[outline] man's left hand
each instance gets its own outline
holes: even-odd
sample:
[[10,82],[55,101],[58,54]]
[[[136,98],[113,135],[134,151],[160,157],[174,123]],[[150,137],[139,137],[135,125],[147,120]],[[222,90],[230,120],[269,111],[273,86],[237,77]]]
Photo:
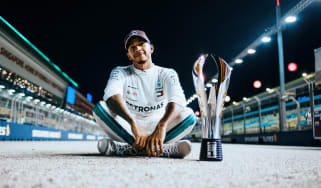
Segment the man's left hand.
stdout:
[[149,136],[148,136],[146,144],[146,151],[149,157],[150,156],[157,157],[161,155],[163,152],[163,143],[165,138],[166,132],[166,125],[161,123],[159,123],[154,132]]

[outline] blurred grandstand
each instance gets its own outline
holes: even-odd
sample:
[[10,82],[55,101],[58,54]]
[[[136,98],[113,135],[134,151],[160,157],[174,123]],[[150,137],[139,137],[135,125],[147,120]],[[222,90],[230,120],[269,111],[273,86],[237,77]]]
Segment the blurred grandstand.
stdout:
[[[35,129],[38,134],[37,138],[52,138],[50,133],[59,130],[76,133],[87,133],[91,135],[91,139],[97,135],[104,135],[104,133],[95,121],[92,115],[92,110],[94,106],[91,101],[93,97],[88,93],[86,98],[79,90],[78,84],[75,82],[64,72],[11,25],[5,19],[0,16],[0,140],[4,140],[31,139],[35,135],[25,135],[35,133],[31,131],[22,133],[14,128],[18,126],[34,130]],[[57,139],[62,138],[62,132],[59,132]],[[45,128],[40,130],[39,126]],[[82,135],[77,138],[84,138]]]

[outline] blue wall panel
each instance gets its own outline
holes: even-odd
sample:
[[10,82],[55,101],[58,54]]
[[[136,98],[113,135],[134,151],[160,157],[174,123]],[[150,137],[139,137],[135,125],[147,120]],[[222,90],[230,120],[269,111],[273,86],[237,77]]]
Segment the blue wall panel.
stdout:
[[68,141],[72,140],[76,141],[87,140],[98,140],[102,138],[107,137],[105,136],[95,135],[86,133],[82,133],[64,130],[60,130],[56,129],[32,125],[22,124],[11,123],[3,121],[0,121],[0,140],[63,140]]

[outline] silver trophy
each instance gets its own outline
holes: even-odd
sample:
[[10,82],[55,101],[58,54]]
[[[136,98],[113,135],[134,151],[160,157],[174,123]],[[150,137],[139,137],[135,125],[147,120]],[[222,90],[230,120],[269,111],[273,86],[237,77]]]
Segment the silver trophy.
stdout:
[[218,71],[218,82],[211,87],[209,93],[208,99],[206,91],[204,84],[205,80],[203,72],[203,68],[208,55],[201,55],[194,64],[193,71],[192,71],[194,86],[198,97],[198,101],[200,109],[201,120],[202,124],[202,139],[200,155],[200,161],[220,161],[223,159],[222,154],[222,148],[220,132],[222,113],[224,102],[225,97],[227,94],[227,90],[229,85],[232,69],[222,58],[216,56],[210,55],[213,59],[216,64]]

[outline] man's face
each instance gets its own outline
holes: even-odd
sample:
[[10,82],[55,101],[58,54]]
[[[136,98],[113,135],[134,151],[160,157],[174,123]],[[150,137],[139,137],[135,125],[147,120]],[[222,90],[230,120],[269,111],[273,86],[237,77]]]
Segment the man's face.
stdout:
[[129,59],[129,60],[133,61],[134,65],[135,63],[139,64],[143,64],[148,61],[151,60],[151,54],[152,54],[154,49],[152,45],[147,42],[143,39],[139,37],[134,37],[136,38],[131,39],[130,43],[129,43],[127,55]]

